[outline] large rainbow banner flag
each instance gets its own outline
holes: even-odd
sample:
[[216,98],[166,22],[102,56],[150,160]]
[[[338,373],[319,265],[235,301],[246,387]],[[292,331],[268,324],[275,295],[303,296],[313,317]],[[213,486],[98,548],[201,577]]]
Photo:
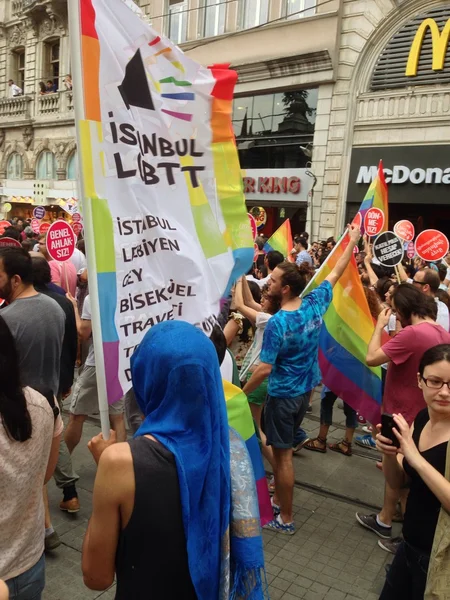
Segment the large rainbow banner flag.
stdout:
[[[377,229],[379,233],[389,230],[388,190],[384,175],[382,159],[381,161],[380,159],[377,173],[369,187],[367,192],[362,202],[359,210],[353,221],[356,224],[361,228],[363,234],[365,231],[365,219],[367,212],[371,209],[377,209],[382,212],[383,220],[383,225]],[[366,233],[370,235],[370,231]]]
[[[374,330],[374,324],[359,275],[354,256],[333,290],[333,300],[325,315],[320,335],[319,350],[319,362],[324,384],[340,398],[354,408],[370,422],[376,424],[380,422],[382,395],[381,367],[370,367],[365,364],[368,345]],[[348,233],[341,239],[305,291],[309,293],[324,281],[339,260],[348,244]]]
[[74,89],[83,196],[83,213],[89,265],[89,277],[100,397],[103,380],[109,404],[119,399],[131,386],[129,364],[132,353],[150,327],[164,320],[181,319],[200,326],[208,333],[213,326],[221,298],[231,283],[250,268],[253,256],[253,241],[244,201],[241,173],[231,122],[232,102],[237,73],[222,65],[206,68],[190,59],[167,39],[157,34],[137,13],[133,4],[117,0],[74,0],[69,3],[73,57],[81,53],[81,65],[74,65]]
[[263,248],[266,253],[270,251],[278,251],[286,258],[291,261],[293,260],[291,253],[293,246],[290,219],[287,219],[274,233],[267,241]]

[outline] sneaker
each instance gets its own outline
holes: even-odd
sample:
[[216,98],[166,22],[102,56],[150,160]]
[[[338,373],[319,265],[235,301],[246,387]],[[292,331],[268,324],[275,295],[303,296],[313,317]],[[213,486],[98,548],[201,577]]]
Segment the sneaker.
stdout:
[[364,425],[368,422],[366,420],[361,414],[357,413],[357,420],[360,425]]
[[378,540],[378,543],[379,547],[387,552],[391,553],[395,555],[400,545],[403,541],[404,540],[400,537],[396,537],[398,538],[394,538],[387,540]]
[[368,425],[366,425],[362,427],[362,430],[367,434],[371,434],[372,432],[372,426]]
[[366,434],[368,435],[357,436],[355,439],[355,444],[362,447],[376,450],[376,444],[374,440],[371,435],[372,434]]
[[295,526],[294,522],[286,524],[282,521],[280,514],[273,519],[273,520],[266,524],[263,528],[269,530],[275,531],[287,535],[295,535]]
[[63,500],[60,504],[59,506],[60,510],[65,511],[71,514],[79,512],[80,508],[80,504],[78,499],[79,498],[75,497],[68,500]]
[[312,405],[308,405],[307,410],[306,408],[306,413],[312,413]]
[[275,504],[272,496],[271,500],[271,504],[274,516],[275,517],[276,517],[280,514],[281,510],[279,505]]
[[305,439],[300,442],[300,443],[293,447],[293,452],[294,454],[299,452],[304,446],[304,445],[311,440],[309,439],[311,438],[307,437]]
[[61,542],[59,537],[55,530],[51,534],[45,537],[45,552],[54,550],[55,549],[61,545]]
[[356,518],[359,524],[375,533],[380,537],[384,539],[390,539],[391,537],[392,527],[388,527],[380,526],[377,521],[377,514],[364,515],[361,513],[356,513]]

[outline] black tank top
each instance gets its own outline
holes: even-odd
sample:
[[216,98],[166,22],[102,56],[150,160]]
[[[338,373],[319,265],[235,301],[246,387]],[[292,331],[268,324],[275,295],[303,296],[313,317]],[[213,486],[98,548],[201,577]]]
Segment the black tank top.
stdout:
[[116,569],[117,583],[116,600],[146,600],[153,598],[160,600],[171,600],[178,598],[185,600],[197,600],[189,572],[186,542],[182,519],[179,485],[175,460],[173,455],[163,445],[144,437],[139,437],[129,442],[133,460],[135,480],[135,495],[133,512],[128,524],[120,533],[116,557]]
[[[405,541],[427,554],[431,554],[432,546],[439,515],[441,503],[424,482],[416,470],[411,467],[404,457],[403,467],[411,482],[404,519],[403,534]],[[438,472],[445,476],[445,470],[447,443],[443,442],[420,453]],[[429,419],[428,408],[419,412],[414,422],[413,440],[418,448],[421,433]]]

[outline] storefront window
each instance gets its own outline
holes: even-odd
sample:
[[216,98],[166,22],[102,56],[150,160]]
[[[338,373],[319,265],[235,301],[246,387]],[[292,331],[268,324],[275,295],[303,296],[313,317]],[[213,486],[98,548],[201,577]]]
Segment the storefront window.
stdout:
[[51,180],[56,178],[56,160],[54,154],[50,151],[43,151],[39,157],[37,165],[37,180]]
[[318,89],[288,91],[280,93],[238,98],[233,101],[233,125],[237,141],[242,168],[274,168],[303,167],[311,160],[311,155],[318,94]]
[[23,160],[20,154],[14,152],[10,157],[8,161],[7,168],[7,178],[13,180],[17,180],[22,179],[23,173]]

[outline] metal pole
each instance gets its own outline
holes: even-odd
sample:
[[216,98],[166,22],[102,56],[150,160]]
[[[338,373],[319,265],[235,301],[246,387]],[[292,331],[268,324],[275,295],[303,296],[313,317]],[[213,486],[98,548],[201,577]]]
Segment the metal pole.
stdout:
[[[92,216],[92,199],[86,197],[82,169],[79,167],[79,188],[83,211],[84,237],[86,245],[86,254],[88,266],[89,295],[91,303],[92,319],[92,332],[95,356],[99,411],[100,413],[101,427],[104,439],[109,439],[110,432],[109,413],[101,327],[98,286],[95,252],[94,231]],[[68,13],[73,83],[73,99],[76,124],[85,120],[84,87],[82,62],[80,0],[68,0]],[[81,145],[80,129],[77,125],[76,129],[78,156],[81,157]]]

